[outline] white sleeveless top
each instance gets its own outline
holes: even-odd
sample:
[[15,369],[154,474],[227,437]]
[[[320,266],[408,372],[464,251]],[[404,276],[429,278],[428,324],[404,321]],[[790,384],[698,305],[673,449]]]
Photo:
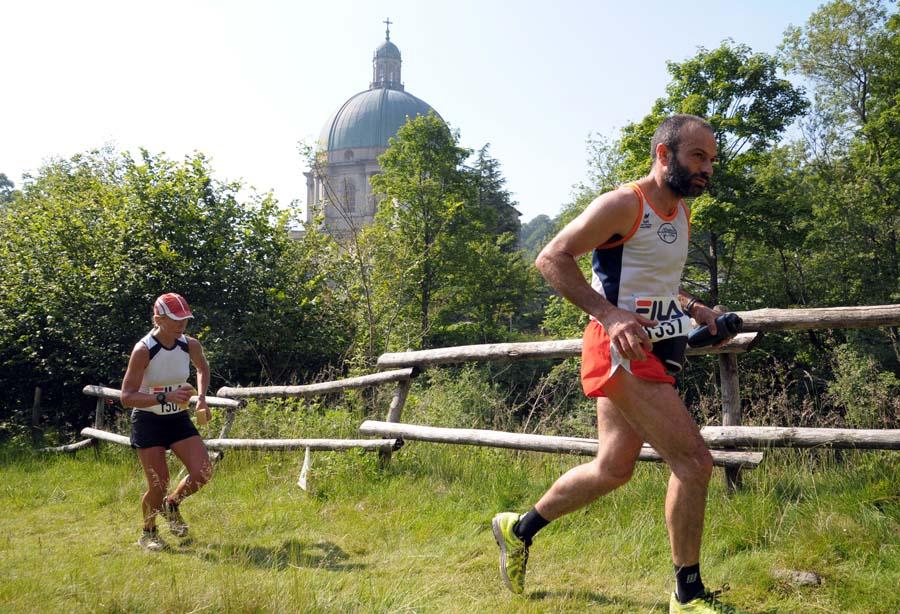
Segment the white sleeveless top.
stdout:
[[673,214],[667,216],[653,207],[636,184],[627,184],[636,194],[640,203],[638,216],[628,234],[624,237],[617,235],[593,250],[592,287],[615,306],[657,320],[665,320],[677,314],[653,313],[661,309],[679,309],[678,316],[682,315],[677,300],[670,302],[637,300],[648,297],[677,297],[683,270],[687,257],[690,226],[688,209],[682,199]]
[[[139,341],[138,345],[144,345],[148,350],[150,359],[144,374],[140,388],[140,392],[155,394],[159,392],[169,392],[176,389],[180,385],[186,383],[190,374],[190,361],[188,340],[183,334],[179,337],[172,348],[165,348],[153,335],[152,331]],[[163,415],[167,415],[186,410],[173,403],[168,403],[162,406],[158,404],[151,407],[138,409]]]

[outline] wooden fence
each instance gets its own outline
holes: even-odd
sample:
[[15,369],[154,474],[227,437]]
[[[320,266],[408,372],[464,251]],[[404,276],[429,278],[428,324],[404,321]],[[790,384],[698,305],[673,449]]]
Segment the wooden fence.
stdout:
[[[718,354],[722,408],[722,427],[717,431],[702,429],[708,445],[726,448],[751,447],[808,447],[900,449],[900,429],[867,430],[742,427],[741,404],[737,355],[752,349],[762,332],[840,328],[863,328],[900,325],[900,305],[800,309],[765,309],[737,312],[743,321],[743,332],[720,348],[688,348],[687,355]],[[468,362],[540,359],[560,359],[581,356],[582,339],[570,339],[561,341],[476,345],[382,354],[376,364],[381,368],[416,367],[421,369],[441,365]],[[521,440],[522,434],[456,429],[445,429],[400,423],[402,404],[393,410],[384,423],[367,421],[361,427],[363,433],[449,443],[589,454],[596,452],[596,443],[583,442],[576,446],[571,438],[532,439],[541,436],[533,435]],[[723,455],[714,453],[717,463],[725,467],[726,484],[729,491],[739,488],[741,468],[755,466],[754,457],[729,463]]]
[[[315,384],[294,386],[234,387],[222,387],[216,392],[219,396],[234,399],[291,398],[307,398],[320,395],[375,386],[393,382],[395,386],[388,412],[388,417],[399,415],[408,394],[411,382],[421,371],[417,366],[411,366],[406,368]],[[313,440],[242,440],[241,448],[249,449],[256,445],[265,446],[264,449],[303,449],[298,444],[295,448],[285,447],[293,444],[277,444],[272,442],[309,441]],[[393,451],[399,449],[403,443],[402,439],[379,440],[378,446],[352,446],[378,449],[382,462],[389,460]],[[351,447],[344,444],[347,440],[316,440],[324,446],[326,441],[330,441],[332,447],[318,447],[304,446],[310,449],[327,449],[336,450]]]
[[[484,430],[443,428],[400,423],[401,415],[413,380],[424,368],[467,362],[556,359],[580,356],[582,339],[558,341],[475,345],[383,354],[378,359],[378,367],[393,370],[327,382],[300,386],[224,387],[206,401],[210,406],[226,408],[226,417],[218,438],[206,440],[208,448],[220,452],[226,449],[281,450],[344,450],[349,448],[376,450],[385,460],[407,440],[413,440],[584,455],[596,455],[597,440]],[[835,328],[859,328],[900,325],[900,305],[877,306],[810,309],[766,309],[738,312],[744,323],[743,332],[719,348],[687,348],[688,356],[714,354],[718,356],[722,405],[722,426],[701,428],[701,434],[712,449],[715,464],[724,467],[728,490],[739,488],[741,469],[756,467],[763,458],[762,452],[740,450],[736,448],[814,447],[900,450],[900,429],[824,429],[740,426],[742,421],[737,355],[751,350],[762,332]],[[389,383],[395,386],[384,422],[366,420],[360,427],[361,434],[379,436],[384,439],[227,439],[236,412],[244,399],[303,398]],[[99,386],[86,386],[83,393],[97,397],[94,427],[81,430],[85,440],[45,450],[68,452],[86,447],[97,441],[108,441],[128,446],[128,438],[104,430],[106,400],[120,400],[120,391]],[[641,460],[660,462],[660,456],[646,445],[639,456]]]
[[[82,393],[96,398],[93,432],[103,432],[107,421],[106,406],[108,401],[121,401],[121,390],[98,385],[88,385],[83,388]],[[215,397],[207,397],[207,404],[211,407],[223,408],[227,411],[223,429],[226,434],[234,418],[234,412],[240,407],[240,403],[234,400]],[[42,448],[43,451],[64,452],[74,452],[80,449],[94,445],[104,438],[87,435],[82,430],[82,436],[87,438],[74,443],[62,446]],[[197,397],[192,395],[189,403],[192,407],[196,405]],[[117,440],[105,439],[114,443],[122,443]]]
[[[302,450],[314,451],[360,449],[377,451],[383,459],[389,459],[392,452],[400,448],[404,442],[398,438],[382,439],[231,439],[227,437],[234,422],[235,412],[243,406],[241,399],[287,398],[305,398],[353,389],[365,388],[388,383],[397,383],[390,407],[402,407],[409,388],[409,381],[420,373],[417,367],[408,368],[333,381],[301,386],[233,387],[221,387],[215,396],[207,396],[207,404],[211,407],[225,408],[226,414],[219,437],[204,440],[207,448],[214,451],[213,460],[219,461],[222,451],[229,449],[281,451]],[[89,385],[82,390],[85,395],[97,397],[94,426],[82,429],[81,435],[87,439],[63,446],[43,448],[44,451],[65,452],[74,452],[102,441],[129,446],[129,438],[103,429],[106,421],[105,408],[107,400],[121,401],[121,390],[101,386]],[[196,405],[197,397],[193,396],[189,402],[192,407]]]

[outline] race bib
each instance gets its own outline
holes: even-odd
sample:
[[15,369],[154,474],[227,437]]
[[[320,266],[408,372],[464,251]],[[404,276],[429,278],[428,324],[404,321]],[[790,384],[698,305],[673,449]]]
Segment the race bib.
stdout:
[[673,296],[664,297],[639,297],[635,299],[635,312],[649,319],[658,321],[658,325],[654,327],[644,327],[652,343],[664,340],[687,335],[692,328],[690,317],[682,311],[678,298]]
[[[185,410],[187,406],[182,407],[173,402],[169,402],[161,405],[157,404],[149,408],[144,408],[159,415],[167,415],[179,412]],[[163,386],[158,386],[150,387],[150,394],[154,395],[160,392],[170,392],[177,389],[181,384],[175,384],[177,385]]]

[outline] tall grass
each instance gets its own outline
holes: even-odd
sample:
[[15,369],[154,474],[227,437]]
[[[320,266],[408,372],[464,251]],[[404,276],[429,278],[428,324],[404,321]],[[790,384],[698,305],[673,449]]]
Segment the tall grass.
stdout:
[[[184,504],[183,511],[192,527],[192,538],[180,542],[161,529],[172,548],[153,555],[136,546],[143,477],[132,451],[110,446],[72,456],[42,456],[9,447],[1,450],[0,523],[0,611],[208,612],[665,612],[672,576],[663,516],[666,469],[643,463],[631,483],[590,506],[551,524],[539,535],[532,550],[525,598],[506,593],[497,574],[497,552],[488,523],[497,510],[526,510],[561,472],[578,462],[578,458],[413,442],[404,447],[384,469],[371,453],[314,453],[310,493],[295,487],[301,455],[286,453],[228,453],[209,486]],[[744,491],[729,498],[716,478],[710,493],[702,565],[708,586],[731,585],[725,599],[754,612],[900,612],[900,465],[895,453],[849,453],[838,462],[826,452],[770,452],[762,467],[746,474]],[[326,425],[340,435],[355,419],[327,415],[327,411],[282,411],[294,430]],[[823,579],[822,586],[799,588],[779,578],[778,570],[816,571]]]
[[[302,456],[295,453],[227,452],[212,482],[182,506],[193,536],[180,542],[162,529],[172,548],[153,555],[135,546],[140,526],[139,500],[145,481],[132,451],[107,445],[72,456],[39,455],[14,444],[0,449],[0,612],[72,611],[109,612],[665,612],[673,577],[663,516],[667,470],[661,465],[642,464],[629,484],[597,502],[550,525],[539,535],[532,550],[525,597],[509,595],[500,581],[489,519],[500,510],[526,511],[558,476],[584,458],[410,442],[384,467],[371,452],[314,453],[309,493],[296,487]],[[731,585],[725,599],[752,612],[899,612],[900,603],[900,460],[895,452],[833,453],[818,451],[768,451],[763,466],[745,474],[745,487],[738,495],[726,496],[718,475],[710,490],[702,562],[706,584],[713,588]],[[503,387],[472,368],[435,372],[412,387],[403,419],[434,425],[532,429],[584,435],[593,431],[590,402],[571,396],[564,372],[540,394],[508,409]],[[253,402],[238,414],[232,433],[236,437],[356,437],[359,422],[372,408],[386,406],[385,398],[354,393],[337,400]],[[784,579],[783,571],[813,571],[824,580],[818,587],[798,587]],[[217,434],[223,417],[218,414],[203,434]],[[114,428],[127,433],[125,413]],[[559,409],[538,415],[533,407]],[[173,480],[181,466],[172,463]]]

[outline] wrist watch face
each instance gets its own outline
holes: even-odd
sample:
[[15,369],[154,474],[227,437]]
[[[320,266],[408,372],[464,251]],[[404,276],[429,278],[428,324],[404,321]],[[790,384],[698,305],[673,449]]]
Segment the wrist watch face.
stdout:
[[157,400],[160,404],[164,404],[166,400],[166,396],[164,392],[159,392],[155,395]]

